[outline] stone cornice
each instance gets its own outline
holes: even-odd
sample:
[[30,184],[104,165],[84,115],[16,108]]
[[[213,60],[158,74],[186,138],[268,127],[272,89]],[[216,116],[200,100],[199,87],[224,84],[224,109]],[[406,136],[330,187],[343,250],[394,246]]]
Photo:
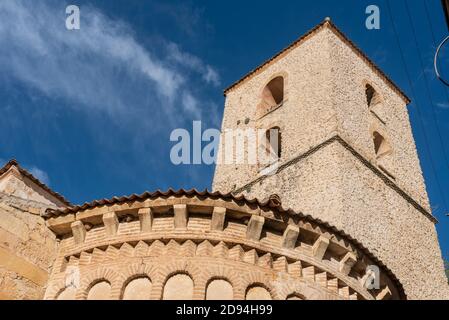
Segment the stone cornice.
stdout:
[[[63,236],[60,251],[64,256],[64,262],[60,260],[54,267],[55,275],[63,271],[63,265],[73,259],[77,260],[95,251],[101,255],[108,248],[121,248],[125,243],[127,252],[143,241],[149,246],[154,243],[162,242],[165,246],[174,241],[181,245],[186,242],[192,242],[195,248],[192,252],[202,251],[201,243],[209,242],[213,248],[219,242],[227,245],[226,251],[236,250],[244,263],[253,261],[255,266],[264,255],[269,254],[275,265],[284,262],[285,266],[298,262],[306,271],[321,274],[324,278],[332,281],[324,286],[333,286],[334,282],[344,283],[358,292],[366,299],[370,297],[360,284],[367,266],[374,265],[380,267],[382,284],[395,292],[395,296],[406,299],[401,284],[390,270],[358,242],[325,223],[300,214],[283,213],[256,205],[249,205],[241,202],[219,199],[213,200],[206,197],[190,196],[172,197],[142,201],[131,201],[119,204],[99,206],[74,213],[53,217],[46,221],[50,229]],[[376,293],[370,293],[371,297],[376,297]],[[168,255],[162,251],[161,256]]]
[[[280,165],[277,171],[279,173],[305,159],[327,146],[331,145],[333,143],[337,142],[339,143],[384,182],[385,184],[396,192],[410,204],[435,224],[439,222],[432,214],[416,201],[405,191],[394,182],[384,173],[359,153],[342,138],[338,135],[335,135],[327,140],[310,149],[310,150]],[[254,185],[271,177],[271,176],[264,175],[239,188],[232,193],[236,195],[249,190]]]

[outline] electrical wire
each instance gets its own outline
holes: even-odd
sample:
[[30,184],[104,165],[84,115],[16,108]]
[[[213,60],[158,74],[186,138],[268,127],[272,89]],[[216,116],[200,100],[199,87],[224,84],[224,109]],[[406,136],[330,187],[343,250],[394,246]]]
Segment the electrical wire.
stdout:
[[449,82],[447,81],[440,75],[439,70],[438,62],[439,58],[439,54],[441,49],[449,39],[449,36],[447,36],[441,43],[437,48],[434,60],[434,68],[437,78],[444,84],[449,87]]
[[436,103],[435,105],[430,88],[428,76],[425,70],[423,55],[418,43],[416,29],[413,23],[413,18],[412,20],[411,12],[407,0],[404,0],[405,5],[407,14],[410,22],[415,46],[416,46],[419,58],[420,65],[424,76],[424,80],[427,95],[431,104],[431,108],[433,120],[435,123],[436,130],[438,134],[439,142],[441,143],[442,151],[448,170],[449,168],[449,163],[444,142],[435,110]]
[[[440,51],[447,41],[449,41],[449,36],[448,36],[438,45],[434,59],[434,68],[437,78],[447,86],[449,87],[449,82],[447,81],[440,75],[438,62],[439,60],[439,55]],[[437,43],[436,39],[433,28],[434,29],[430,15],[428,7],[428,4],[426,0],[424,0],[424,6],[427,19],[429,24],[433,42],[436,47]],[[449,95],[446,87],[446,90],[444,90],[446,97],[449,103]]]
[[393,17],[390,0],[386,0],[389,16],[399,49],[402,62],[409,84],[410,88],[418,114],[418,117],[421,130],[423,134],[426,150],[430,159],[430,163],[441,198],[445,208],[443,209],[447,212],[448,207],[446,202],[445,195],[442,190],[442,188],[438,178],[437,172],[435,168],[434,161],[432,154],[430,150],[430,146],[428,136],[426,130],[424,130],[424,126],[423,119],[418,103],[415,92],[412,80],[405,61],[405,57],[404,52],[401,45],[399,35],[394,22]]

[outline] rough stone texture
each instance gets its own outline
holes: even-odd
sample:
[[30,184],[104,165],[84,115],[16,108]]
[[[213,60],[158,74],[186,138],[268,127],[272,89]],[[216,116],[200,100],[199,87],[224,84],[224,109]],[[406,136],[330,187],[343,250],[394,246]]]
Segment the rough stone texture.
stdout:
[[[4,194],[0,194],[0,292],[2,292],[0,299],[42,299],[54,259],[57,253],[57,243],[55,235],[46,227],[45,222],[37,213],[40,209],[35,203]],[[34,208],[33,212],[28,211],[30,204]]]
[[[379,291],[365,288],[360,280],[364,277],[367,265],[378,264],[380,269],[381,290],[388,288],[393,294],[384,297],[391,299],[403,298],[401,286],[383,266],[366,255],[365,251],[324,225],[300,217],[247,205],[242,202],[225,201],[218,198],[173,196],[165,198],[127,202],[111,206],[100,206],[68,214],[87,221],[95,221],[87,232],[84,243],[76,243],[69,227],[72,223],[67,215],[55,216],[50,227],[63,237],[45,295],[45,299],[59,299],[69,288],[76,287],[75,299],[92,298],[92,290],[99,281],[108,281],[111,290],[99,290],[100,298],[108,295],[109,299],[127,299],[129,292],[137,293],[133,287],[133,280],[147,277],[152,285],[147,289],[139,291],[149,293],[149,299],[221,299],[269,298],[263,288],[268,291],[271,299],[285,299],[292,294],[308,299],[376,299]],[[125,212],[135,219],[120,219],[117,234],[109,235],[102,218],[105,213],[112,211],[118,214]],[[151,232],[142,232],[138,216],[142,208],[151,208],[153,219]],[[325,235],[329,245],[322,256],[314,255],[313,245]],[[215,213],[225,211],[226,215],[222,229],[210,230]],[[186,228],[175,228],[176,209],[181,209],[187,216],[183,215],[188,222]],[[340,272],[341,265],[348,254],[356,259],[350,272]],[[285,235],[293,232],[296,240],[292,245],[284,246]],[[248,230],[254,228],[256,236],[248,238]]]
[[[408,118],[404,97],[349,44],[327,21],[300,42],[227,92],[223,129],[268,129],[279,126],[282,136],[281,167],[276,175],[261,177],[262,166],[257,164],[217,165],[213,188],[223,193],[173,192],[145,197],[135,196],[112,201],[98,201],[91,205],[62,209],[64,199],[33,179],[15,164],[0,170],[0,299],[41,299],[45,291],[44,299],[211,299],[271,299],[292,300],[307,299],[352,300],[449,298],[449,293],[434,224]],[[261,104],[262,94],[265,102],[274,100],[264,88],[271,80],[280,76],[284,77],[284,102],[273,107]],[[394,151],[382,158],[375,154],[372,136],[374,131],[382,133]],[[373,86],[378,94],[372,107],[368,108],[365,89],[367,83]],[[366,288],[373,266],[378,268],[379,289]],[[223,195],[227,190],[269,201],[255,201]],[[232,151],[220,148],[219,157]],[[268,114],[264,115],[257,105],[263,105]],[[337,229],[351,236],[357,243]]]
[[34,183],[28,178],[24,176],[19,172],[15,166],[13,166],[5,173],[1,176],[0,183],[0,192],[17,198],[24,199],[37,203],[44,204],[50,207],[60,206],[64,205],[61,201],[38,186]]
[[[265,128],[280,127],[282,136],[281,172],[258,181],[260,168],[256,165],[217,165],[214,181],[214,190],[231,191],[262,199],[274,194],[280,195],[283,206],[306,213],[335,225],[359,241],[376,254],[400,279],[409,298],[416,299],[449,298],[449,290],[444,272],[442,259],[434,223],[422,213],[430,214],[430,207],[411,129],[405,99],[337,33],[332,25],[326,23],[303,41],[227,92],[222,130],[231,129]],[[261,99],[261,92],[269,81],[280,74],[285,77],[285,98],[282,106],[262,118],[258,118],[256,109]],[[372,134],[377,130],[387,139],[393,151],[388,157],[377,159],[375,155]],[[368,109],[365,87],[366,83],[372,85],[378,94],[380,103]],[[333,137],[339,137],[365,159],[365,164],[338,141],[326,142]],[[411,198],[406,199],[386,184],[393,184]],[[383,176],[383,180],[366,165],[373,165]],[[219,156],[229,152],[222,145]],[[410,199],[418,204],[412,206]]]
[[13,165],[7,171],[3,171],[0,177],[0,299],[42,299],[44,294],[49,276],[51,272],[54,260],[57,254],[58,244],[55,234],[48,229],[45,220],[40,216],[49,208],[56,208],[61,205],[61,201],[39,186],[26,176],[22,175],[17,166]]

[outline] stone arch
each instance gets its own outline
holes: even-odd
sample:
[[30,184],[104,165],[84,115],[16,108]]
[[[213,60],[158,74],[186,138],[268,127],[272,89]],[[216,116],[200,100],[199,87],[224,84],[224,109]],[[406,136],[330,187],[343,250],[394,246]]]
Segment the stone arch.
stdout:
[[87,294],[86,299],[89,300],[112,300],[112,286],[110,282],[104,279],[100,279],[94,282],[93,282],[89,289],[88,291],[87,289]]
[[159,269],[158,278],[164,280],[161,283],[161,289],[160,298],[163,298],[164,289],[167,282],[173,275],[178,274],[185,274],[189,276],[193,281],[194,293],[193,299],[202,299],[204,296],[204,288],[206,280],[204,278],[204,270],[192,264],[190,264],[185,260],[175,260],[175,261]]
[[286,298],[286,300],[307,300],[304,296],[298,293],[293,293],[289,295]]
[[151,280],[148,276],[144,275],[135,275],[127,280],[123,286],[120,298],[123,300],[150,300],[152,291],[152,284]]
[[234,288],[230,282],[226,278],[220,277],[215,277],[210,279],[206,285],[206,300],[235,300],[235,295]]
[[260,286],[266,289],[269,293],[273,300],[279,300],[279,296],[276,290],[274,290],[274,289],[270,283],[267,283],[267,279],[270,279],[270,276],[266,274],[259,272],[255,271],[251,271],[241,278],[241,283],[244,289],[243,291],[243,295],[246,300],[246,294],[248,290],[250,287],[255,285]]
[[193,278],[186,272],[178,272],[169,276],[165,282],[163,287],[162,294],[162,300],[193,300],[194,296],[194,290],[195,288]]
[[201,275],[200,284],[204,284],[205,296],[206,298],[207,289],[208,285],[214,280],[220,279],[229,282],[233,289],[234,296],[234,300],[243,300],[244,296],[244,289],[245,289],[242,285],[241,279],[241,275],[231,268],[224,266],[214,266],[205,270]]
[[273,297],[270,291],[267,286],[262,283],[254,283],[247,287],[245,294],[245,300],[273,300]]
[[77,288],[76,288],[72,286],[67,286],[69,287],[65,287],[59,290],[54,297],[54,300],[76,300]]
[[120,283],[121,276],[115,271],[109,268],[101,267],[81,277],[82,281],[81,280],[80,289],[77,298],[83,300],[87,299],[88,294],[92,287],[96,284],[103,281],[108,282],[111,286],[111,299],[118,299],[121,288]]
[[51,284],[50,283],[46,291],[44,299],[49,300],[56,300],[58,296],[62,291],[66,289],[66,287],[67,287],[64,279],[61,279],[57,280],[53,280]]
[[219,278],[227,281],[230,282],[233,287],[237,287],[241,286],[241,275],[240,275],[234,270],[228,267],[222,266],[214,266],[216,267],[209,268],[203,273],[202,274],[201,279],[201,283],[205,283],[207,285],[211,280]]
[[124,268],[120,270],[121,282],[120,299],[123,299],[125,290],[131,281],[141,278],[147,278],[150,282],[152,287],[150,293],[150,297],[155,283],[159,282],[158,275],[159,275],[157,269],[152,265],[142,262],[138,262],[140,263],[135,263],[128,265]]
[[284,281],[281,286],[277,286],[278,299],[283,300],[287,300],[289,296],[298,296],[303,298],[303,300],[324,300],[323,292],[323,288],[315,283],[306,283],[299,281]]
[[280,72],[272,75],[270,78],[262,88],[260,92],[260,102],[256,108],[256,118],[258,119],[263,117],[267,114],[279,107],[287,100],[286,90],[287,84],[287,72]]
[[196,266],[188,263],[188,261],[184,260],[175,260],[175,261],[163,267],[158,268],[156,275],[159,279],[162,279],[163,286],[168,279],[168,278],[174,274],[179,273],[185,273],[189,275],[192,279],[195,285],[199,284],[197,283],[208,281],[204,279],[204,271]]
[[382,104],[383,100],[382,95],[378,92],[380,91],[375,88],[375,86],[367,81],[365,81],[364,84],[366,101],[368,108],[372,109],[371,108],[380,104]]

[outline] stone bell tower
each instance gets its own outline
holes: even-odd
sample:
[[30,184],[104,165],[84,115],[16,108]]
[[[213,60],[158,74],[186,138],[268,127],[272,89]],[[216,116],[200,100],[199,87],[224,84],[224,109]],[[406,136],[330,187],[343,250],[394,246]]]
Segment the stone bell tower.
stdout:
[[[213,186],[215,190],[265,199],[273,194],[279,195],[283,206],[325,221],[348,234],[372,252],[399,278],[409,299],[449,299],[449,291],[435,227],[437,221],[432,215],[408,116],[407,105],[410,101],[400,89],[327,19],[319,25],[227,89],[223,125],[223,133],[227,129],[278,129],[280,135],[279,166],[275,174],[266,175],[264,165],[250,163],[217,165]],[[219,156],[234,150],[226,150],[223,137]]]

